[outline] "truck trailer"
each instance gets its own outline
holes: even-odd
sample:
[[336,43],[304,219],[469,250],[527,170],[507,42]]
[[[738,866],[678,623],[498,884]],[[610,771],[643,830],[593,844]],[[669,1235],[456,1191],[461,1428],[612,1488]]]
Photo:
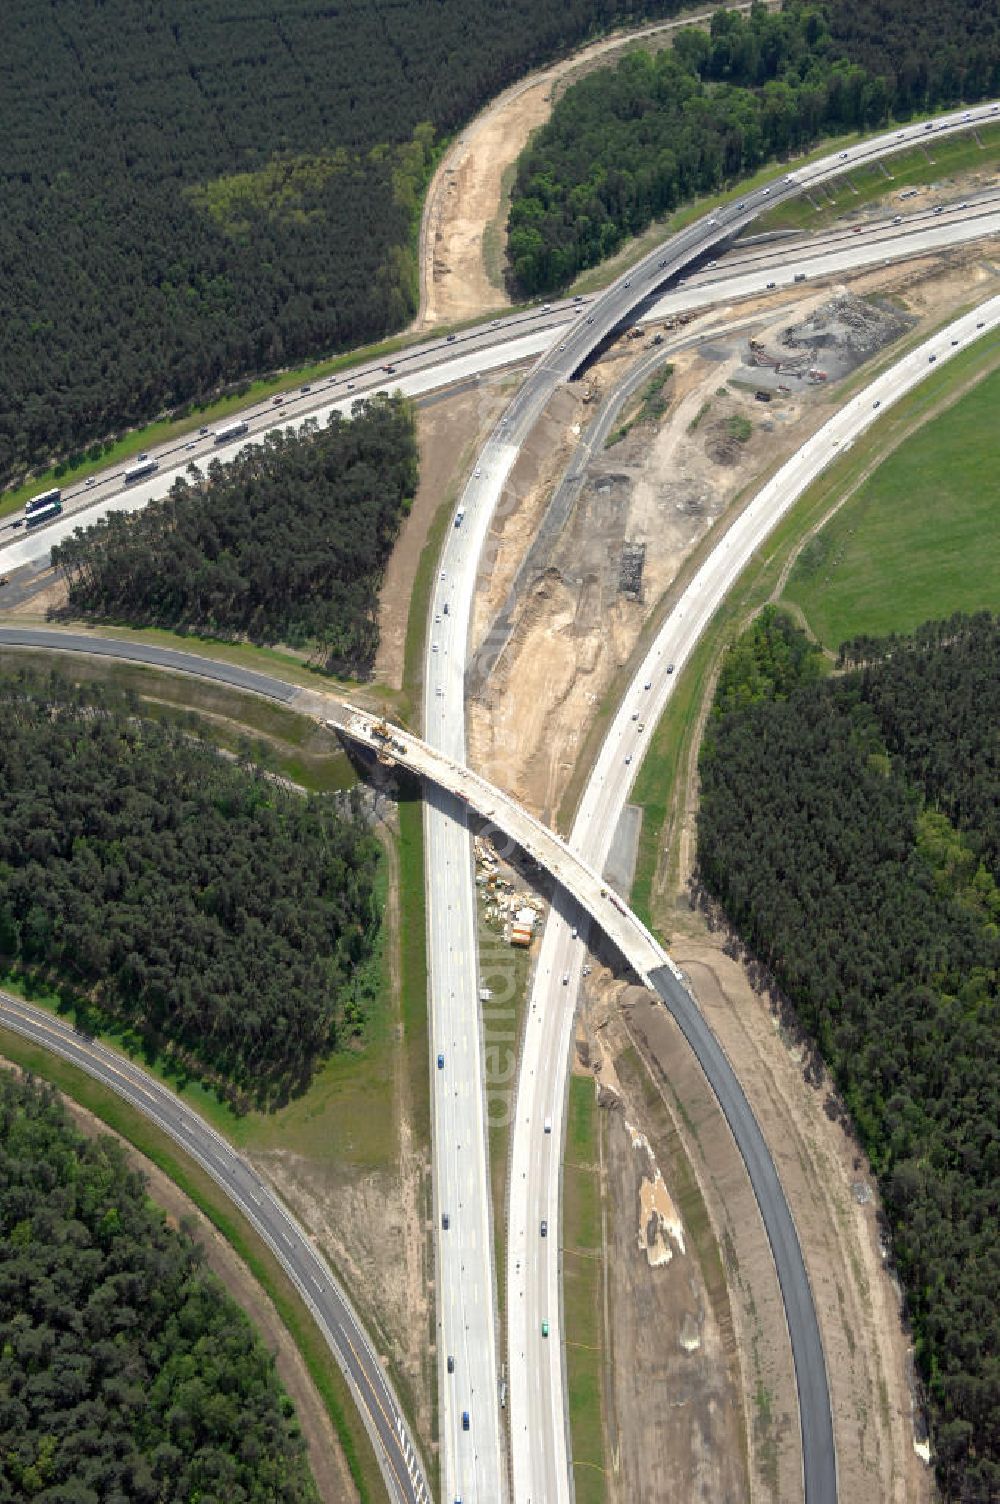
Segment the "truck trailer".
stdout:
[[148,458],[126,468],[123,475],[123,480],[126,485],[132,484],[141,479],[156,472],[159,467],[158,460]]

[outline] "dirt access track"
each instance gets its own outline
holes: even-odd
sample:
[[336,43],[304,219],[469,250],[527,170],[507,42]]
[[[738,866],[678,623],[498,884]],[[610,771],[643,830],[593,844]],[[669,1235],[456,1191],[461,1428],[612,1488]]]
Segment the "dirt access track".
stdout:
[[[597,41],[519,82],[499,96],[461,132],[440,161],[427,192],[420,231],[420,306],[413,332],[473,318],[511,304],[503,282],[505,224],[515,163],[534,130],[548,121],[557,95],[581,75],[640,44],[654,50],[670,44],[671,34],[683,26],[708,23],[714,10],[698,6],[681,16]],[[747,12],[751,6],[742,3],[728,8]]]
[[[568,824],[578,763],[617,697],[629,660],[683,573],[756,492],[762,477],[808,439],[866,367],[889,363],[902,342],[941,324],[997,277],[991,257],[972,246],[707,311],[678,330],[664,327],[661,351],[673,370],[660,391],[664,410],[635,424],[622,440],[591,450],[585,474],[559,531],[538,547],[548,500],[595,412],[576,383],[555,393],[507,483],[511,510],[496,524],[478,585],[471,637],[477,647],[520,577],[505,645],[468,703],[469,761],[542,817]],[[796,1399],[780,1293],[745,1170],[702,1074],[669,1016],[595,966],[582,1011],[576,1070],[592,1073],[602,1111],[606,1208],[605,1325],[609,1355],[603,1379],[607,1502],[749,1498],[769,1504],[802,1504]],[[839,1495],[844,1504],[927,1504],[934,1491],[912,1388],[912,1351],[880,1240],[877,1187],[863,1156],[834,1111],[830,1083],[812,1070],[802,1042],[779,1021],[721,927],[690,907],[687,886],[695,795],[679,815],[687,855],[680,876],[667,858],[654,888],[653,915],[737,1072],[773,1152],[802,1243],[823,1337],[835,1420]],[[650,329],[642,340],[619,340],[590,371],[590,384],[609,396],[635,360],[652,357]],[[642,558],[641,583],[624,576],[625,554]],[[828,381],[808,376],[820,349]]]

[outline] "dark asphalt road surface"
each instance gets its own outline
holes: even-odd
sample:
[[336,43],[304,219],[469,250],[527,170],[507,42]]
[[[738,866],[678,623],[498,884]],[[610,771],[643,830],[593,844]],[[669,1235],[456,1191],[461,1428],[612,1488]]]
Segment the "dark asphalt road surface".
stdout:
[[52,629],[4,626],[0,628],[0,646],[53,649],[111,657],[177,671],[223,683],[284,703],[290,703],[299,692],[298,687],[274,677],[177,649],[79,633],[63,632]]
[[794,1223],[766,1142],[732,1067],[690,993],[667,966],[649,978],[691,1046],[719,1102],[743,1158],[759,1206],[776,1267],[791,1343],[799,1401],[806,1504],[836,1504],[836,1463],[829,1392],[820,1332],[808,1277]]
[[5,993],[0,993],[0,1024],[74,1064],[111,1089],[169,1134],[216,1182],[271,1249],[298,1290],[344,1374],[374,1440],[391,1498],[401,1504],[429,1504],[431,1497],[400,1408],[365,1333],[346,1296],[308,1236],[255,1171],[232,1147],[172,1092],[122,1056],[73,1029],[71,1025]]
[[[837,1495],[835,1455],[827,1375],[816,1312],[794,1223],[764,1138],[729,1062],[687,990],[666,967],[653,979],[658,993],[681,1027],[720,1103],[748,1169],[774,1258],[789,1328],[799,1400],[807,1504],[835,1504]],[[49,629],[0,627],[0,645],[68,650],[132,660],[216,680],[286,703],[297,695],[297,688],[274,677],[170,648]],[[212,1131],[147,1076],[105,1051],[119,1073],[133,1071],[143,1084],[135,1105],[160,1120],[148,1093],[156,1091],[175,1114],[184,1115],[181,1132],[175,1132],[169,1121],[161,1124],[206,1166],[259,1229],[258,1210],[239,1199],[240,1177],[228,1183],[197,1151],[199,1130],[215,1141]],[[270,1244],[283,1263],[288,1268],[290,1219],[278,1208]],[[294,1276],[301,1291],[318,1264],[333,1290],[328,1273],[306,1240],[309,1260],[297,1259]],[[343,1293],[337,1292],[340,1311],[349,1313],[348,1330],[361,1331]],[[232,1160],[259,1183],[222,1139],[216,1140]],[[337,1310],[328,1325],[321,1320],[325,1333],[339,1331]],[[368,1394],[375,1376],[365,1366],[363,1395]],[[348,1345],[346,1362],[357,1364],[357,1357]],[[389,1398],[384,1414],[400,1413]],[[340,1360],[342,1349],[327,1335]],[[106,1082],[119,1090],[116,1077]],[[383,1389],[385,1379],[374,1364]],[[380,1409],[368,1413],[383,1418]],[[408,1441],[406,1456],[414,1456]]]

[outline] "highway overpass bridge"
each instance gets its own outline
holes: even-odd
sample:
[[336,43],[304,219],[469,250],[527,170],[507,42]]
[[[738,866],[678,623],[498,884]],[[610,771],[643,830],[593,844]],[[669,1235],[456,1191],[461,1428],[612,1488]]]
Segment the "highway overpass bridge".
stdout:
[[811,1460],[812,1487],[806,1489],[811,1504],[832,1504],[836,1497],[836,1462],[826,1369],[819,1327],[798,1236],[771,1155],[742,1088],[726,1056],[685,984],[681,972],[642,922],[597,873],[571,849],[561,837],[496,786],[403,729],[346,705],[342,716],[326,724],[340,736],[366,749],[385,764],[396,764],[448,791],[475,813],[500,828],[553,877],[601,929],[630,968],[667,1006],[696,1056],[720,1104],[747,1169],[772,1251],[786,1313],[799,1399],[804,1455]]

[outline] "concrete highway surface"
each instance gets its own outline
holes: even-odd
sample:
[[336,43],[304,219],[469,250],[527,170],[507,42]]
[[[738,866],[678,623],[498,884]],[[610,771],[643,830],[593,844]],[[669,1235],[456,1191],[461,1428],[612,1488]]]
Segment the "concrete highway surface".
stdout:
[[390,1498],[400,1504],[430,1504],[431,1495],[399,1405],[383,1369],[347,1297],[310,1238],[248,1162],[168,1088],[116,1052],[74,1030],[68,1023],[5,993],[0,993],[0,1024],[71,1062],[111,1089],[162,1129],[211,1176],[271,1249],[311,1313],[348,1382],[372,1440]]
[[[442,1453],[446,1496],[491,1504],[507,1495],[498,1401],[491,1222],[476,961],[475,907],[468,836],[460,808],[444,795],[427,805],[428,907],[439,1315]],[[863,143],[796,171],[684,229],[585,306],[533,369],[496,427],[474,468],[448,535],[433,596],[424,680],[426,742],[456,767],[465,759],[464,678],[473,592],[480,555],[516,457],[555,389],[581,369],[605,339],[646,309],[684,271],[785,197],[926,137],[919,124]],[[526,1337],[516,1353],[511,1342],[511,1431],[514,1497],[554,1504],[567,1489],[561,1375],[555,1372],[561,1347],[558,1321],[546,1350]],[[567,1052],[556,1029],[531,1046],[525,1069],[563,1080]],[[411,360],[439,366],[447,340],[389,358],[395,372],[369,368],[365,374],[377,386],[404,386],[395,376]],[[934,121],[933,135],[963,130],[996,114],[1000,106],[989,105]],[[602,925],[626,946],[638,944],[632,916],[596,905]],[[815,1469],[828,1469],[822,1445],[811,1453],[822,1428],[803,1415],[807,1489]],[[326,401],[348,407],[359,393],[353,377],[332,379]],[[570,1012],[569,995],[560,981],[538,1005],[540,1014]],[[523,314],[527,342],[539,339],[537,320],[566,321],[566,308]],[[448,364],[451,380],[472,373],[484,354],[473,352]],[[282,425],[299,399],[303,416],[315,397],[311,389],[281,403]],[[46,545],[80,519],[65,518],[31,540]],[[547,1149],[552,1168],[561,1162],[561,1111]],[[183,453],[203,460],[217,450],[208,434]],[[530,1368],[540,1407],[523,1427]],[[538,1134],[538,1102],[526,1102],[524,1133]],[[254,414],[254,427],[272,426],[278,414],[263,407]],[[144,482],[113,501],[126,506],[142,500]],[[0,552],[3,568],[15,568],[18,543]],[[544,1280],[550,1317],[558,1271]],[[554,1479],[547,1463],[534,1481],[542,1457],[556,1458]],[[165,490],[166,465],[148,490]],[[428,368],[411,379],[430,383],[439,378]],[[831,1497],[813,1485],[809,1504]],[[705,300],[705,290],[682,289],[683,294]],[[448,1354],[457,1359],[454,1375],[444,1369]],[[460,1203],[456,1221],[443,1198]],[[642,966],[642,973],[655,981],[658,971]],[[121,486],[120,471],[105,483]],[[547,1196],[559,1180],[554,1167]],[[515,1289],[508,1269],[508,1299]],[[503,329],[487,338],[503,341]],[[518,1302],[528,1311],[528,1292]],[[456,1066],[449,1078],[448,1053]],[[793,1302],[788,1317],[799,1321]]]
[[[844,166],[873,161],[914,139],[921,127],[910,127],[835,153],[704,217],[660,245],[587,306],[534,366],[487,441],[464,488],[443,552],[441,572],[432,595],[424,677],[425,740],[457,766],[465,760],[464,677],[476,576],[484,545],[520,450],[558,386],[578,374],[596,351],[681,273],[779,201],[846,171]],[[464,1027],[475,1040],[483,1083],[483,1052],[476,997],[473,877],[468,835],[453,814],[427,805],[424,821],[427,852],[449,852],[445,867],[426,865],[426,882],[434,897],[429,909],[431,1035],[436,1041]],[[555,1370],[561,1343],[541,1349],[540,1320],[530,1345],[525,1335],[516,1351],[509,1332],[512,1482],[515,1501],[553,1504],[567,1496],[569,1481],[565,1458],[563,1379]],[[504,1462],[494,1404],[470,1460],[461,1388],[442,1372],[441,1406],[446,1496],[479,1499],[504,1497]],[[476,1292],[493,1280],[485,1116],[482,1099],[472,1092],[459,1125],[464,1170],[483,1189],[481,1207],[463,1206],[463,1218],[471,1218],[477,1247]],[[828,1407],[825,1423],[811,1413],[802,1418],[807,1478],[830,1473],[822,1437],[831,1434]],[[496,1336],[485,1326],[487,1314],[478,1293],[464,1309],[464,1325],[481,1333],[480,1383],[491,1365],[498,1381]],[[435,1174],[439,1183],[458,1152],[445,1136],[450,1121],[437,1112],[442,1083],[435,1085]],[[555,1055],[556,1033],[551,1032],[545,1053],[537,1046],[533,1065],[522,1061],[521,1077],[552,1077],[566,1067]],[[990,118],[992,105],[938,119],[932,127],[937,134],[966,129],[974,118]],[[529,1218],[513,1211],[519,1190],[514,1159],[510,1189],[508,1257],[514,1257],[516,1228],[527,1229]],[[530,1410],[527,1370],[550,1374],[546,1393],[552,1405]],[[538,1135],[537,1103],[517,1108],[517,1132]],[[449,952],[461,966],[459,985],[436,966]],[[437,1231],[439,1259],[453,1266],[440,1220]],[[523,1306],[508,1268],[508,1310]],[[452,1316],[463,1309],[464,1291],[446,1296]],[[821,1349],[815,1344],[810,1365],[825,1375]],[[560,1163],[561,1137],[554,1134],[549,1153]],[[496,1461],[487,1475],[486,1448],[496,1446]],[[558,1289],[558,1270],[546,1281],[550,1295]],[[464,880],[471,896],[464,904],[458,890]],[[448,1331],[440,1332],[441,1345],[447,1353]],[[456,1471],[448,1471],[451,1456],[458,1459]],[[547,1006],[559,1008],[558,993]]]
[[[280,406],[262,402],[227,418],[221,428],[241,418],[248,422],[248,434],[217,448],[213,428],[189,438],[176,438],[150,452],[160,467],[150,479],[125,485],[123,463],[63,488],[63,516],[27,534],[16,516],[0,521],[0,561],[7,572],[44,559],[53,545],[72,535],[76,527],[111,513],[137,510],[164,493],[192,464],[204,467],[214,459],[229,459],[244,443],[257,442],[276,427],[297,427],[307,420],[326,422],[332,412],[349,413],[354,400],[386,388],[416,398],[531,358],[557,345],[569,324],[597,300],[591,297],[521,310],[464,330],[449,339],[436,338],[408,348],[391,359],[394,375],[372,361],[283,395]],[[849,228],[835,227],[813,235],[781,237],[763,244],[733,246],[714,267],[698,257],[690,273],[636,311],[642,322],[652,322],[680,312],[704,308],[792,286],[797,274],[812,280],[855,272],[888,260],[920,255],[1000,233],[1000,194],[990,190],[958,203],[925,208],[908,201],[899,216],[890,215]]]
[[[562,1122],[573,1022],[573,1006],[585,950],[584,918],[552,911],[543,936],[525,1033],[511,1160],[507,1309],[515,1499],[569,1500],[564,1421],[565,1382],[557,1326],[560,1295],[558,1241],[538,1239],[541,1219],[558,1228]],[[754,552],[813,480],[887,409],[935,368],[1000,323],[1000,298],[995,298],[926,341],[852,399],[774,476],[714,547],[661,629],[622,700],[583,795],[569,841],[593,870],[602,868],[650,735],[694,646]],[[836,1472],[826,1375],[817,1322],[794,1227],[764,1141],[724,1056],[674,969],[666,965],[648,977],[691,1043],[719,1099],[747,1165],[773,1250],[788,1318],[799,1395],[806,1497],[810,1504],[826,1504],[836,1498]],[[545,1116],[553,1120],[553,1134],[540,1132]],[[541,1320],[549,1320],[549,1338],[540,1337]],[[543,1422],[541,1406],[549,1399],[550,1416]]]
[[[443,1382],[456,1384],[457,1448],[444,1458],[447,1476],[484,1486],[486,1472],[471,1418],[480,1414],[479,1383],[495,1396],[490,1369],[495,1354],[477,1365],[468,1313],[492,1311],[492,1295],[480,1280],[490,1254],[479,1244],[481,1222],[469,1212],[476,1195],[489,1199],[466,1136],[482,1115],[477,996],[451,998],[447,979],[475,970],[474,957],[454,954],[457,935],[474,931],[474,914],[450,910],[472,892],[463,810],[470,805],[509,834],[556,877],[567,895],[556,900],[544,933],[525,1030],[511,1153],[507,1293],[514,1499],[557,1501],[570,1498],[558,1242],[563,1113],[574,1007],[589,922],[597,922],[642,980],[655,989],[671,1010],[707,1073],[746,1163],[772,1248],[787,1314],[799,1395],[807,1504],[831,1504],[836,1497],[836,1468],[827,1382],[818,1325],[795,1229],[768,1150],[741,1088],[679,974],[648,930],[606,886],[599,875],[651,731],[693,647],[752,555],[811,482],[894,403],[973,340],[1000,326],[1000,296],[932,336],[858,393],[767,483],[708,555],[659,632],[623,698],[582,797],[569,844],[466,766],[461,748],[448,754],[393,727],[396,760],[438,783],[442,792],[427,801],[441,825],[430,825],[430,854],[429,911],[441,910],[445,952],[436,963],[448,999],[434,1014],[435,1131],[439,1155],[436,1197],[443,1280],[440,1307],[441,1361],[456,1360]],[[0,627],[0,646],[53,647],[130,659],[211,678],[287,703],[305,692],[274,677],[159,646],[47,629]],[[373,718],[340,705],[333,722],[374,750],[381,746]],[[444,660],[434,626],[429,647],[439,674],[462,677],[464,659]],[[543,1217],[552,1233],[540,1239]]]

